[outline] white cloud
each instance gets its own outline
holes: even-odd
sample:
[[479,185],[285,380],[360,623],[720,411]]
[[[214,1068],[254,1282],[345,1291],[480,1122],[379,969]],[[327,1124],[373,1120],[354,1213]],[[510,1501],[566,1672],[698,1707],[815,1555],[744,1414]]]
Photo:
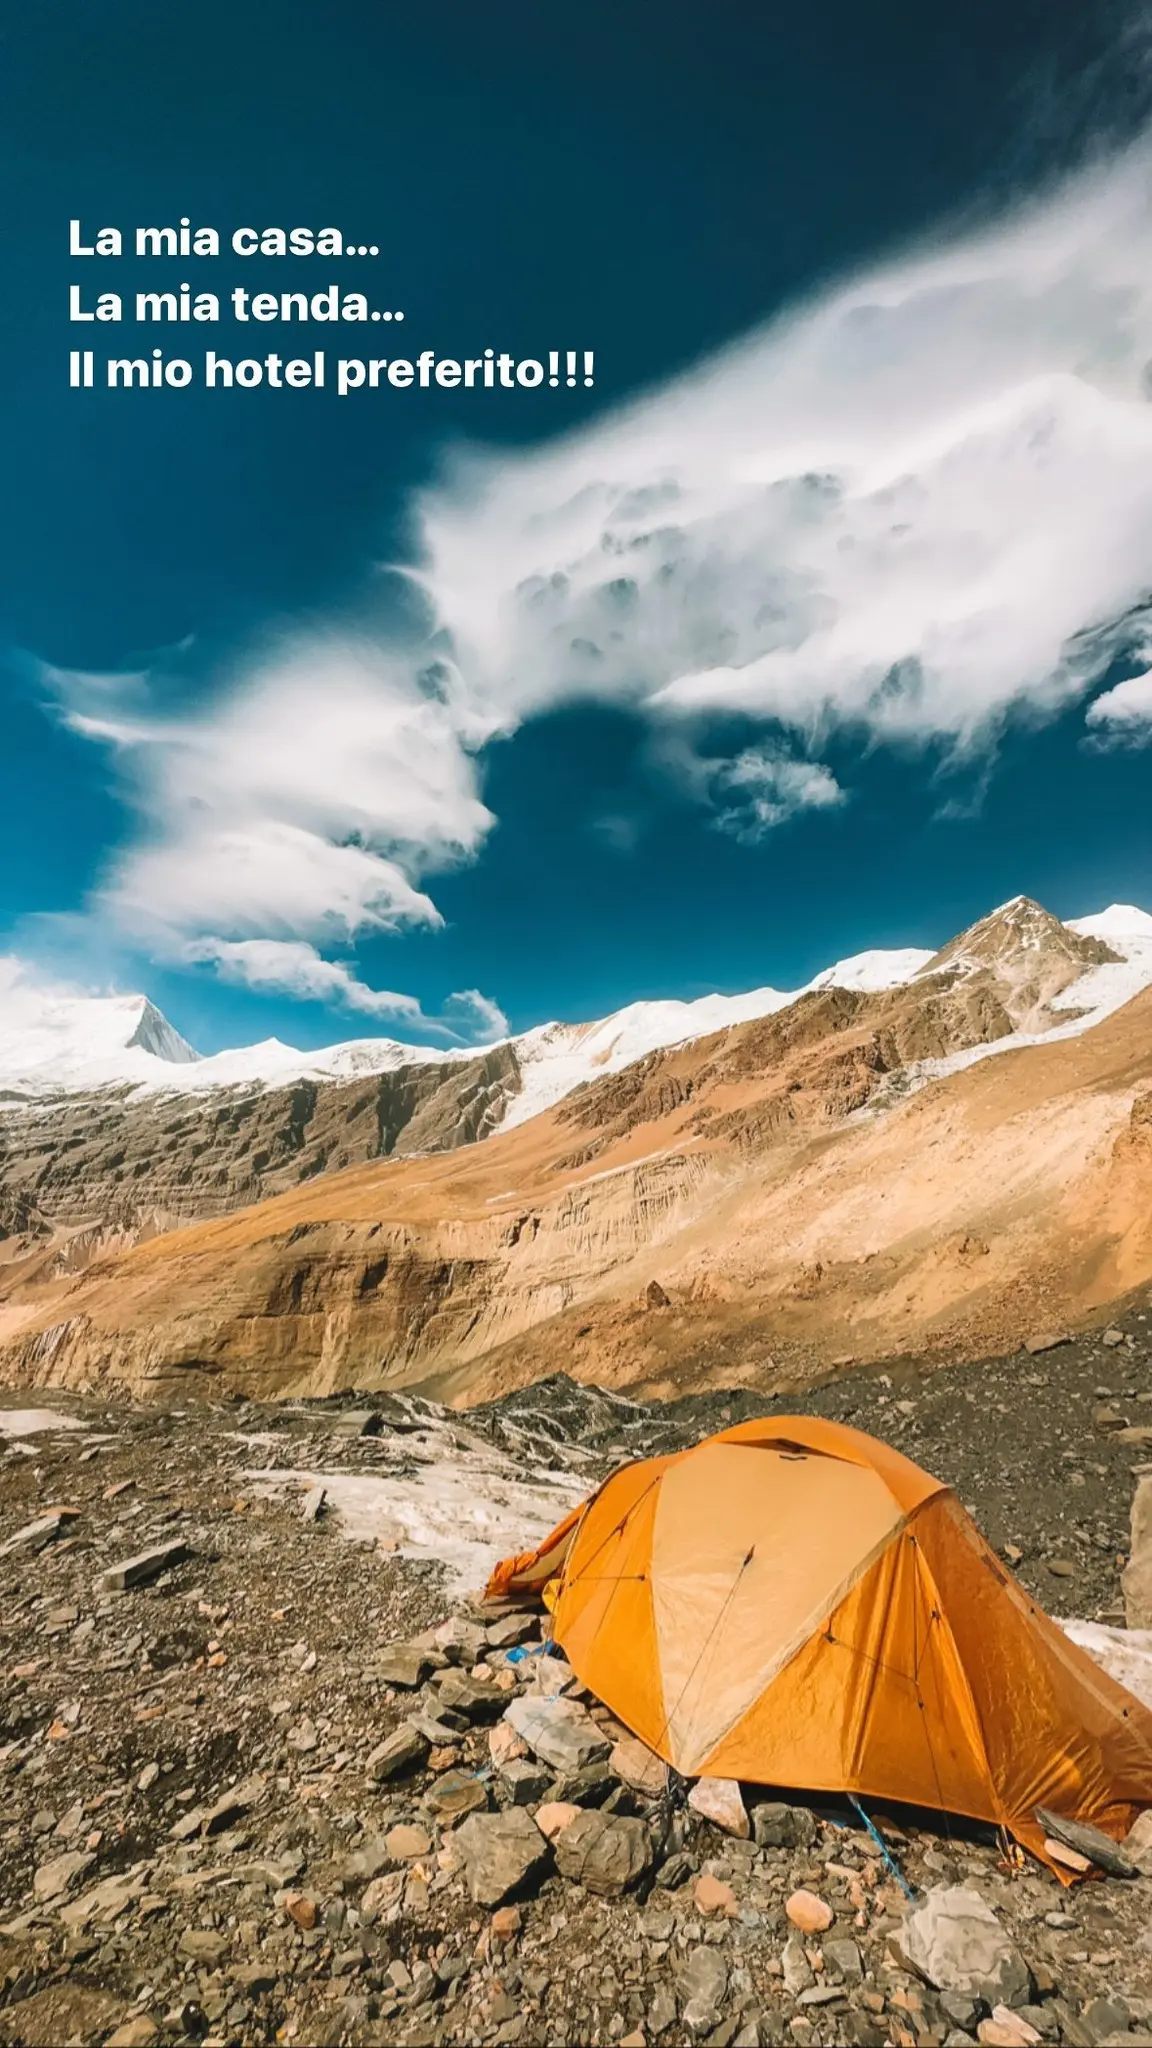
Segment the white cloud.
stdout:
[[442,665],[421,673],[395,656],[362,645],[321,642],[296,645],[215,701],[182,715],[158,716],[142,697],[139,680],[49,673],[72,728],[113,748],[142,827],[139,839],[114,861],[102,887],[102,905],[115,921],[161,942],[169,935],[325,937],[440,923],[439,913],[417,883],[422,871],[474,854],[493,820],[478,796],[467,726],[448,700],[449,673]]
[[765,748],[751,748],[720,764],[714,779],[719,807],[714,821],[717,828],[744,843],[756,843],[772,830],[803,810],[835,808],[845,801],[844,793],[829,770],[819,763],[792,758]]
[[260,993],[286,994],[299,1000],[318,1001],[383,1020],[392,1020],[409,1029],[462,1042],[489,1041],[508,1034],[508,1022],[497,1005],[474,989],[448,996],[442,1017],[426,1016],[419,1001],[409,995],[378,989],[366,984],[345,961],[324,959],[310,942],[299,940],[248,939],[232,941],[209,937],[188,942],[182,955],[187,961],[210,963],[225,977]]
[[1147,535],[1152,517],[1152,412],[1141,377],[1152,350],[1152,179],[1144,147],[993,228],[937,242],[828,291],[718,360],[587,433],[522,460],[471,461],[423,502],[427,578],[477,707],[505,726],[566,695],[627,699],[657,722],[735,712],[785,725],[806,747],[837,726],[887,741],[987,747],[1013,706],[1044,717],[1081,692],[1108,653],[1107,636],[1078,647],[1077,636],[1111,623],[1148,595]]
[[1097,697],[1087,709],[1086,723],[1108,738],[1138,745],[1152,741],[1152,669],[1124,681]]

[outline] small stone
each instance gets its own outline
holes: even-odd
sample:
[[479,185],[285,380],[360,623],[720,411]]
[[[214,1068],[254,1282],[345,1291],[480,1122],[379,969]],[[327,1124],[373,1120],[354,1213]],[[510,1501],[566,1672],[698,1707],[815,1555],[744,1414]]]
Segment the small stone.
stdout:
[[400,1903],[404,1890],[405,1876],[403,1871],[392,1871],[374,1878],[367,1886],[360,1900],[360,1910],[363,1921],[369,1925]]
[[728,1970],[723,1958],[715,1948],[698,1946],[690,1950],[677,1973],[678,1984],[684,2003],[682,2018],[689,2033],[698,2038],[710,2032],[715,2026],[728,1986]]
[[185,1929],[178,1942],[178,1952],[191,1960],[204,1963],[210,1966],[218,1962],[228,1946],[225,1936],[212,1930],[198,1929]]
[[516,1610],[490,1623],[485,1632],[487,1644],[492,1649],[508,1649],[522,1644],[538,1633],[539,1623],[534,1614]]
[[784,1986],[794,2000],[813,1983],[813,1975],[803,1944],[797,1935],[792,1934],[785,1944],[781,1958]]
[[106,2037],[105,2048],[149,2048],[149,2044],[158,2041],[160,2030],[148,2014],[138,2014],[124,2022]]
[[722,1830],[738,1838],[748,1839],[752,1830],[737,1780],[704,1776],[694,1784],[688,1798],[689,1806]]
[[993,2010],[991,2017],[980,2021],[977,2028],[977,2040],[988,2048],[1035,2048],[1042,2040],[1041,2034],[1019,2015],[1003,2005],[998,2005]]
[[506,1763],[526,1758],[529,1754],[528,1745],[506,1719],[501,1719],[488,1732],[488,1746],[490,1759],[497,1769],[502,1769]]
[[565,1801],[550,1801],[541,1805],[533,1816],[539,1831],[550,1841],[554,1841],[584,1810],[574,1803]]
[[1104,1345],[1109,1348],[1114,1348],[1125,1343],[1125,1333],[1114,1327],[1110,1327],[1103,1332],[1101,1340]]
[[832,1908],[820,1897],[808,1890],[798,1889],[792,1893],[786,1901],[785,1910],[788,1919],[801,1933],[812,1934],[822,1932],[831,1926],[835,1917]]
[[1035,1355],[1071,1343],[1071,1337],[1067,1331],[1059,1330],[1044,1330],[1025,1338],[1024,1348],[1030,1354]]
[[522,1924],[522,1916],[519,1908],[515,1906],[507,1906],[496,1909],[489,1925],[494,1939],[503,1944],[511,1940],[520,1932]]
[[648,2031],[654,2040],[659,2038],[676,2025],[678,2014],[675,1998],[665,1986],[658,1985],[649,2008],[647,2020]]
[[327,1499],[327,1489],[322,1485],[316,1485],[306,1492],[301,1503],[301,1517],[305,1523],[316,1523],[325,1510]]
[[847,1983],[856,1984],[863,1981],[864,1970],[860,1951],[855,1941],[844,1938],[824,1941],[822,1948],[826,1969]]
[[70,1890],[76,1881],[93,1863],[95,1857],[90,1853],[71,1850],[37,1867],[33,1882],[33,1892],[36,1899],[43,1903],[62,1897]]
[[289,1894],[285,1901],[285,1909],[298,1928],[305,1932],[313,1930],[316,1926],[319,1918],[319,1911],[316,1902],[306,1895],[298,1892]]
[[1075,1567],[1070,1561],[1062,1559],[1049,1559],[1047,1563],[1047,1570],[1052,1576],[1064,1579],[1075,1577]]
[[734,1892],[730,1886],[714,1876],[705,1873],[698,1879],[694,1888],[694,1900],[698,1911],[706,1917],[716,1914],[722,1914],[730,1918],[736,1917],[739,1910]]
[[1121,1846],[1131,1862],[1145,1875],[1152,1875],[1152,1807],[1140,1813]]
[[486,1787],[477,1777],[467,1771],[449,1770],[431,1787],[425,1796],[424,1803],[428,1810],[443,1819],[454,1820],[466,1814],[484,1811],[488,1808],[489,1799]]
[[429,1744],[425,1736],[409,1722],[404,1721],[373,1750],[367,1760],[365,1773],[370,1782],[379,1783],[410,1774],[421,1766],[429,1754]]
[[317,1748],[319,1741],[319,1736],[315,1725],[309,1717],[305,1717],[289,1731],[286,1739],[289,1745],[301,1754],[309,1753]]
[[129,1590],[151,1582],[190,1557],[191,1551],[183,1542],[176,1541],[143,1553],[105,1570],[101,1575],[98,1583],[101,1591]]
[[645,1797],[656,1798],[664,1792],[667,1781],[667,1768],[662,1759],[636,1738],[628,1736],[617,1742],[609,1757],[609,1768],[622,1782]]
[[396,1862],[412,1861],[431,1854],[432,1841],[426,1830],[418,1826],[407,1824],[399,1824],[391,1829],[384,1837],[385,1847],[390,1858]]

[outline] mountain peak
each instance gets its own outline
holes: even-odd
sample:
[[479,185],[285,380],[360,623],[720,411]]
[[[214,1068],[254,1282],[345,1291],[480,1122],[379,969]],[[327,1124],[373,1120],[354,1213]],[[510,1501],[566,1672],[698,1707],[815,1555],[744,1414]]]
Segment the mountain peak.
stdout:
[[921,976],[949,973],[962,978],[990,972],[997,982],[1006,1011],[1019,1031],[1049,1030],[1057,1020],[1048,1009],[1053,1000],[1091,968],[1120,962],[1122,956],[1098,936],[1071,929],[1032,898],[1021,895],[1009,900],[957,936],[928,962]]

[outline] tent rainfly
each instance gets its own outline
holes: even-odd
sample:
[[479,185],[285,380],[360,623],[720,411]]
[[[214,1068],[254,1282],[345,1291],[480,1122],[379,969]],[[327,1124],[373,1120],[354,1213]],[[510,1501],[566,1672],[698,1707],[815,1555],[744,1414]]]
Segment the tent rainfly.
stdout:
[[843,1425],[807,1417],[778,1417],[733,1427],[684,1452],[621,1467],[538,1548],[498,1564],[487,1589],[490,1599],[543,1599],[552,1610],[553,1633],[581,1681],[677,1773],[910,1803],[1001,1825],[1047,1863],[1038,1806],[1092,1825],[1118,1840],[1152,1798],[1152,1712],[1110,1678],[1039,1609],[991,1550],[951,1490],[884,1443]]

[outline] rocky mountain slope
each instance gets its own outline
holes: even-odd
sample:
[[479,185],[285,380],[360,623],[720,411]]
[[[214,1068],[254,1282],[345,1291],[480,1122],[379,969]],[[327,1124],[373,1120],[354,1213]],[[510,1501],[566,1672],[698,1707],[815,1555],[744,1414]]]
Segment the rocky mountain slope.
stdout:
[[767,1016],[657,1052],[574,1092],[549,1113],[446,1156],[372,1163],[305,1179],[272,1199],[95,1260],[78,1277],[61,1270],[60,1247],[13,1243],[0,1290],[0,1365],[8,1378],[75,1385],[231,1384],[264,1393],[428,1384],[464,1400],[529,1382],[557,1364],[608,1385],[687,1386],[725,1374],[771,1385],[805,1381],[837,1357],[886,1357],[917,1346],[971,1354],[1103,1306],[1152,1273],[1152,991],[1110,1010],[1116,989],[1141,985],[1113,939],[1059,925],[1037,906],[1014,902],[909,981],[883,989],[820,988]]
[[[590,1760],[548,1761],[516,1735],[505,1709],[572,1688],[565,1665],[542,1657],[540,1619],[471,1603],[497,1554],[528,1541],[623,1458],[674,1449],[775,1405],[738,1388],[651,1407],[558,1379],[459,1416],[411,1398],[196,1407],[59,1397],[35,1412],[0,1401],[0,1540],[11,1583],[1,1619],[0,2040],[8,2048],[161,2048],[191,2041],[453,2048],[458,2044],[850,2048],[1054,2041],[1085,2048],[1150,2039],[1152,1983],[1147,1874],[1062,1887],[1048,1869],[1005,1856],[993,1830],[939,1814],[864,1804],[884,1847],[843,1797],[748,1786],[709,1815],[672,1788],[592,1696],[566,1710]],[[1138,1448],[1129,1433],[1149,1396],[1149,1312],[1143,1302],[1119,1328],[1028,1362],[999,1358],[933,1375],[852,1373],[798,1405],[883,1435],[952,1485],[1021,1584],[1105,1664],[1123,1651],[1147,1687],[1150,1635],[1114,1629]],[[957,1886],[965,1912],[927,1970],[911,1968],[901,1936]],[[1143,1819],[1130,1846],[1142,1872],[1152,1869]]]

